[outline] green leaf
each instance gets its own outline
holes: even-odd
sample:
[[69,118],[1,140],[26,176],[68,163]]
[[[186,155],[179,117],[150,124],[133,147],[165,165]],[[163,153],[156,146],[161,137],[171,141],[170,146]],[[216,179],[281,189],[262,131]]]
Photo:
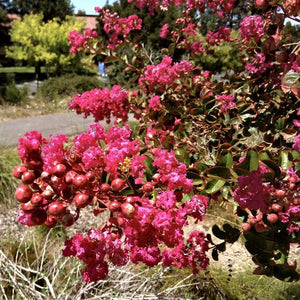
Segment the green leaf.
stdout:
[[239,239],[240,234],[240,230],[231,226],[230,224],[226,223],[223,226],[223,230],[225,231],[226,235],[226,241],[233,244],[235,242]]
[[213,233],[217,238],[222,239],[226,239],[226,232],[221,230],[218,226],[219,225],[214,224],[216,225],[213,225],[212,230]]
[[214,193],[220,190],[224,185],[226,181],[221,179],[210,179],[206,185],[205,189],[207,193],[212,194],[210,193]]
[[250,149],[247,153],[247,157],[248,155],[250,159],[249,166],[249,171],[256,171],[258,169],[259,163],[258,155],[257,151]]
[[234,229],[230,224],[226,223],[224,224],[223,225],[224,232],[225,231],[229,233],[231,233],[233,230]]
[[175,50],[175,43],[171,43],[168,48],[169,55],[172,56],[173,56],[173,54]]
[[196,163],[196,167],[198,170],[203,171],[207,169],[209,167],[205,164],[201,163]]
[[153,172],[155,168],[154,168],[152,164],[154,160],[148,156],[147,155],[147,159],[144,161],[146,166],[146,174],[148,178],[151,178],[153,176]]
[[104,61],[106,64],[111,63],[119,62],[122,61],[119,57],[111,56],[107,56]]
[[260,252],[260,249],[253,243],[249,241],[246,241],[245,244],[245,246],[247,250],[250,254],[255,255]]
[[278,130],[282,130],[284,127],[285,122],[284,118],[279,118],[275,123],[275,128]]
[[233,170],[236,175],[236,176],[249,175],[250,173],[249,171],[241,168],[236,168],[236,166]]
[[212,251],[212,258],[216,261],[218,261],[218,252],[216,248],[215,247]]
[[284,92],[288,92],[292,87],[299,79],[300,78],[300,74],[297,72],[295,72],[291,70],[285,74],[282,80],[282,89]]
[[245,158],[241,163],[236,166],[236,168],[241,169],[252,171],[256,171],[257,170],[259,165],[259,161],[258,154],[256,150],[250,149],[250,151],[249,149]]
[[272,160],[272,156],[270,152],[268,151],[261,151],[259,154],[259,159],[262,160],[267,160],[265,159],[269,160]]
[[214,242],[212,240],[211,234],[206,234],[206,237],[210,244],[214,245]]
[[280,264],[273,266],[273,273],[274,277],[280,280],[288,282],[295,282],[299,280],[300,279],[300,275],[296,270],[296,266],[291,266],[284,264]]
[[232,177],[230,170],[228,168],[219,166],[217,166],[206,170],[207,175],[210,177],[229,179]]
[[220,155],[218,163],[219,166],[222,166],[230,169],[232,167],[233,161],[232,155],[231,152],[224,152],[224,153]]
[[274,171],[275,177],[278,178],[279,178],[281,174],[281,170],[280,169],[274,161],[270,160],[262,160],[263,164],[264,164],[273,171]]
[[292,150],[291,153],[293,157],[294,160],[295,158],[295,160],[300,158],[300,153],[295,150]]
[[217,250],[221,252],[224,252],[226,249],[226,242],[223,242],[223,243],[216,245]]
[[247,241],[247,244],[251,247],[257,250],[255,254],[267,253],[269,255],[270,253],[273,257],[273,252],[276,247],[275,242],[270,239],[269,239],[265,236],[267,235],[261,234],[250,232],[246,232],[245,231],[244,236]]
[[282,151],[280,154],[280,165],[284,170],[288,170],[289,167],[293,165],[292,164],[293,157],[291,153],[286,151]]
[[128,188],[123,189],[121,193],[123,195],[132,195],[133,193],[132,189],[130,187],[126,187]]

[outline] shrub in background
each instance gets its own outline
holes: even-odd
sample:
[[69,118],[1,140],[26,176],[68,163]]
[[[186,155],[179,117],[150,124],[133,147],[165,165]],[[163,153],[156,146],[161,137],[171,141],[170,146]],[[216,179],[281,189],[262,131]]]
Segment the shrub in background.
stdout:
[[44,81],[39,90],[39,94],[43,97],[47,98],[50,100],[54,100],[58,98],[58,97],[73,96],[79,93],[96,88],[102,88],[105,84],[98,79],[98,78],[94,76],[80,75],[72,74],[68,74],[60,77],[55,77]]

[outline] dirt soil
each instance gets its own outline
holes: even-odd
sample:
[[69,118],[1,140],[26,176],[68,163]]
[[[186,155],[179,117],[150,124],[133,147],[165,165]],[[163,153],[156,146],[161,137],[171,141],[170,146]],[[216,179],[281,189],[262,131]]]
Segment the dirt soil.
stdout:
[[[226,251],[219,255],[219,261],[216,262],[210,258],[212,267],[221,268],[225,270],[225,271],[230,269],[234,272],[249,270],[249,266],[253,271],[256,266],[251,260],[251,256],[239,240],[238,242],[228,245]],[[0,235],[1,239],[6,238],[11,239],[20,240],[28,233],[28,227],[22,225],[17,222],[16,219],[18,211],[18,205],[8,208],[2,205],[2,208],[0,205]],[[67,238],[71,238],[75,233],[80,232],[84,233],[87,232],[89,228],[100,226],[102,222],[101,217],[94,217],[92,211],[92,207],[83,209],[80,216],[74,225],[66,229]],[[217,220],[217,216],[208,215],[204,221],[196,225],[190,225],[186,230],[188,231],[197,229],[211,234],[214,242],[218,242],[217,238],[213,236],[211,229],[214,223],[219,224],[223,222],[224,224],[224,219],[220,220]],[[294,262],[295,260],[299,260],[300,254],[300,247],[296,247],[292,245],[290,252],[290,262]]]

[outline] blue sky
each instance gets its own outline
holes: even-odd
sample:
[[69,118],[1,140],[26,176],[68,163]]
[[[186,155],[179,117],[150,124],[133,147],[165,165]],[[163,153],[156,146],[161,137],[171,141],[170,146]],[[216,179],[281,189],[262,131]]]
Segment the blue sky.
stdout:
[[[94,7],[99,6],[99,7],[103,7],[106,3],[108,1],[104,0],[71,0],[71,2],[74,6],[75,7],[74,11],[76,14],[78,10],[83,10],[87,13],[85,14],[96,14],[94,10]],[[109,3],[110,4],[111,4],[116,1],[114,0],[110,0]]]

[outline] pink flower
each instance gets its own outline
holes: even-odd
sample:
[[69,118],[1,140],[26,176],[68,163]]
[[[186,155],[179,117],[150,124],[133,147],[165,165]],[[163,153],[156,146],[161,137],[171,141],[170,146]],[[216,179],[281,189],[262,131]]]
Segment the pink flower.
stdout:
[[[300,55],[298,55],[297,57],[296,55],[294,62],[293,61],[291,69],[295,72],[300,73]],[[300,4],[299,5],[300,7]]]
[[196,36],[197,32],[196,34],[196,25],[191,23],[189,23],[186,27],[181,30],[185,33],[185,34],[187,37],[192,36]]
[[191,53],[195,55],[196,54],[203,54],[205,51],[203,47],[203,43],[199,41],[195,41],[189,48],[189,49],[191,52]]
[[220,45],[222,42],[227,41],[232,41],[232,39],[230,37],[230,29],[226,27],[222,26],[220,26],[216,32],[209,31],[207,35],[206,40],[211,46]]
[[294,140],[293,145],[293,149],[300,153],[300,135],[298,135]]
[[25,138],[19,138],[18,143],[19,141],[18,150],[18,154],[20,158],[25,165],[26,166],[32,169],[41,169],[43,162],[42,164],[41,152],[42,146],[46,144],[47,140],[46,139],[42,137],[42,134],[36,131],[33,131],[25,133]]
[[227,95],[217,95],[216,98],[221,104],[221,107],[220,107],[222,111],[227,111],[229,109],[234,108],[236,107],[236,103],[234,101],[235,97],[231,94]]
[[295,127],[300,127],[300,110],[298,110],[296,115],[297,117],[297,118],[293,120],[293,123]]
[[200,221],[204,220],[204,215],[205,217],[206,210],[208,207],[208,202],[209,198],[203,195],[193,195],[190,201],[185,202],[185,204],[184,208],[187,214],[188,215],[189,215],[196,219],[196,223],[199,219]]
[[169,33],[169,24],[164,24],[162,28],[161,27],[160,38],[166,38]]
[[146,90],[147,88],[151,92],[155,92],[156,90],[161,93],[162,91],[166,89],[166,86],[170,86],[174,87],[178,86],[177,80],[183,77],[192,72],[193,68],[192,64],[189,62],[184,60],[178,63],[174,63],[172,66],[172,57],[167,56],[162,59],[161,64],[155,65],[148,65],[144,73],[144,76],[139,79],[139,84]]
[[110,232],[104,232],[99,229],[91,228],[88,232],[87,236],[85,237],[80,233],[75,234],[73,238],[70,240],[65,241],[65,247],[63,250],[63,256],[74,256],[84,262],[86,266],[82,273],[83,279],[86,282],[95,282],[105,278],[108,273],[108,264],[105,258],[110,257],[113,263],[118,266],[125,265],[128,261],[128,255],[122,248],[122,242],[118,239],[111,240]]
[[172,226],[172,219],[173,219],[170,215],[170,214],[164,211],[160,211],[155,214],[154,219],[152,223],[153,226],[160,231],[164,231],[168,230],[168,228]]
[[130,259],[133,263],[138,264],[136,263],[142,262],[146,265],[150,267],[152,267],[156,265],[160,262],[161,258],[160,251],[158,247],[150,245],[146,247],[140,247],[136,245],[132,250],[130,255]]
[[273,65],[273,63],[272,62],[268,62],[266,57],[264,53],[256,53],[253,58],[252,62],[246,65],[245,70],[255,74],[257,73],[261,74],[267,71],[269,67]]
[[234,200],[238,203],[243,210],[247,208],[251,210],[254,209],[260,209],[263,213],[268,208],[267,204],[270,198],[270,194],[268,186],[263,184],[264,179],[262,178],[262,174],[258,171],[253,171],[248,175],[243,175],[238,177],[238,188],[234,192],[233,196]]
[[136,30],[141,30],[142,26],[142,20],[136,15],[131,15],[126,18],[120,18],[117,13],[110,13],[109,10],[103,11],[102,9],[102,18],[104,22],[104,30],[109,37],[109,43],[106,48],[113,50],[122,45],[131,31]]
[[264,24],[262,19],[261,16],[257,15],[251,15],[253,16],[248,16],[244,18],[240,24],[240,27],[239,32],[244,41],[249,41],[254,38],[255,42],[258,42],[264,35]]
[[75,109],[78,115],[83,113],[85,118],[91,114],[94,116],[96,122],[106,119],[106,123],[110,123],[111,114],[115,117],[115,123],[119,118],[125,123],[128,119],[128,92],[124,89],[119,86],[114,85],[112,89],[110,90],[106,88],[102,90],[98,89],[94,89],[90,91],[85,92],[81,95],[76,95],[71,101],[69,105],[69,109]]
[[104,166],[102,149],[99,147],[91,147],[83,153],[82,160],[86,169],[89,170],[93,168],[97,168],[102,167]]
[[149,108],[154,109],[152,110],[156,111],[160,110],[162,106],[160,102],[161,99],[160,96],[154,96],[150,99],[149,104]]
[[32,221],[31,216],[33,214],[29,213],[25,213],[21,208],[18,213],[17,220],[20,224],[25,225],[31,227],[37,225]]
[[189,193],[193,186],[193,180],[186,178],[186,165],[182,163],[178,163],[174,153],[170,151],[159,149],[154,150],[155,159],[152,166],[158,166],[158,171],[161,176],[161,182],[166,185],[168,189],[183,188],[184,193]]
[[97,38],[98,35],[96,31],[89,29],[88,29],[83,33],[85,34],[80,34],[75,30],[70,31],[68,37],[71,47],[70,49],[70,53],[82,52],[90,47],[93,42],[94,39]]
[[50,136],[50,139],[47,145],[44,146],[42,150],[42,156],[44,164],[44,168],[43,166],[44,171],[51,172],[54,165],[58,162],[63,162],[66,157],[66,152],[64,148],[64,143],[68,142],[68,137],[62,134],[57,134],[57,136],[56,137]]
[[171,191],[167,191],[160,193],[156,198],[156,207],[166,210],[169,210],[175,208],[176,202],[176,195]]

